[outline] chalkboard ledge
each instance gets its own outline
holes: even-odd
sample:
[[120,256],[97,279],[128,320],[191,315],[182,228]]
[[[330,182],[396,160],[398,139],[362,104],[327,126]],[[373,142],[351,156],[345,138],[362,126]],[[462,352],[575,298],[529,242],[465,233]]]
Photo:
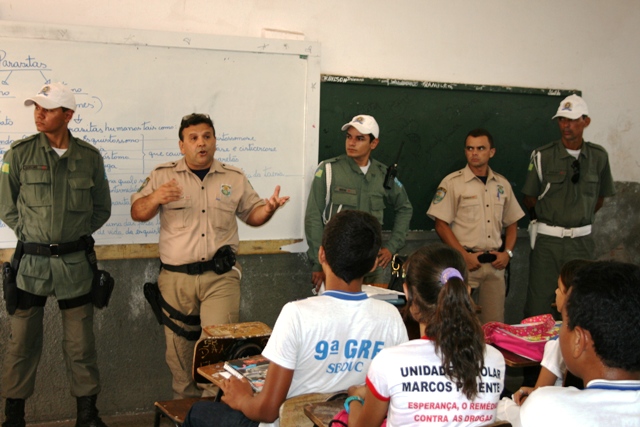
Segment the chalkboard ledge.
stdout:
[[[159,257],[157,244],[127,244],[123,245],[108,245],[96,246],[96,252],[98,260],[115,260],[126,259],[155,258]],[[241,241],[239,247],[238,255],[266,254],[289,253],[280,249],[281,247],[292,244],[301,242],[303,239],[282,239],[278,240],[263,240]],[[0,249],[0,261],[9,261],[14,251],[14,247],[5,249]]]

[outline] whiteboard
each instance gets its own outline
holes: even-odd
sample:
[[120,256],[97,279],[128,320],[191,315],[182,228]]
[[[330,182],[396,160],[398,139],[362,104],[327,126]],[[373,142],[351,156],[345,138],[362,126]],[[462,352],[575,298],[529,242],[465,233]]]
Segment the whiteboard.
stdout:
[[[130,198],[157,164],[180,159],[178,131],[181,117],[194,112],[209,114],[214,122],[217,139],[216,158],[225,163],[242,168],[261,197],[269,197],[277,184],[281,186],[281,194],[292,198],[266,225],[254,229],[240,222],[240,240],[298,239],[304,237],[303,219],[307,189],[317,164],[318,142],[320,59],[319,45],[315,42],[66,26],[46,26],[30,23],[0,22],[0,151],[3,155],[12,142],[36,133],[32,107],[24,107],[23,100],[34,95],[47,82],[63,81],[75,94],[78,107],[69,126],[72,134],[94,145],[102,153],[111,190],[113,216],[95,235],[98,244],[158,243],[159,221],[157,217],[146,223],[136,223],[130,219]],[[14,247],[16,238],[12,230],[0,221],[0,248]]]

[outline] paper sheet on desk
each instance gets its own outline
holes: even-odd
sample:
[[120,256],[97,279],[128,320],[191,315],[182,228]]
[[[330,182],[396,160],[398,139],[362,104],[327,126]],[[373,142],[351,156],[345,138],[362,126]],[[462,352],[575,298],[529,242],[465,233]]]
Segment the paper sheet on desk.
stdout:
[[404,293],[392,290],[374,286],[368,285],[362,285],[362,291],[366,294],[371,298],[389,301],[393,300],[404,299],[405,297]]

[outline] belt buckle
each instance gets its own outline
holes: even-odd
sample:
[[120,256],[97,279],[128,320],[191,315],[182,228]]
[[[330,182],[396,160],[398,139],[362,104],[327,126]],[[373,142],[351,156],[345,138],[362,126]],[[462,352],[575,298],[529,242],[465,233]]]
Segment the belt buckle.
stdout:
[[562,237],[569,237],[573,238],[573,231],[575,231],[571,228],[566,229],[566,228],[562,230]]
[[187,267],[187,274],[192,275],[202,275],[204,270],[203,267],[202,263],[192,263],[194,264],[189,264]]
[[49,245],[50,257],[54,258],[58,258],[59,256],[58,250],[59,246],[58,244],[51,244]]

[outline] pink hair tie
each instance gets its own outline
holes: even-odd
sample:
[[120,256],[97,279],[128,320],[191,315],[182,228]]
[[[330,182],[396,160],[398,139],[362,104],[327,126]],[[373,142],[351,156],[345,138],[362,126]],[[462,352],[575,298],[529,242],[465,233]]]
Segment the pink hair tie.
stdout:
[[452,277],[456,277],[464,281],[462,274],[456,269],[451,267],[444,269],[440,277],[440,281],[444,286]]

